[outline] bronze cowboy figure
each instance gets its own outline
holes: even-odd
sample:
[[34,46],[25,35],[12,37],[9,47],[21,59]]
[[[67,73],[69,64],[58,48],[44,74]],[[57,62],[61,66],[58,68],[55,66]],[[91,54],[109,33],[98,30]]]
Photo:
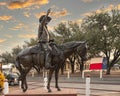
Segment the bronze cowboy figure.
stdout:
[[46,69],[53,68],[53,66],[51,64],[51,60],[50,53],[52,50],[51,46],[49,44],[50,39],[50,35],[48,30],[47,25],[51,20],[51,17],[48,16],[51,10],[49,9],[48,8],[47,14],[40,17],[39,22],[40,23],[39,26],[38,32],[39,46],[41,46],[45,53],[45,67]]

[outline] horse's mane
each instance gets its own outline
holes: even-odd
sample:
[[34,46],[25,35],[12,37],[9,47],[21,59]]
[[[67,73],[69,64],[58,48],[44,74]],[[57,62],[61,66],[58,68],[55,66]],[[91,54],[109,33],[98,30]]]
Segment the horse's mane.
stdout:
[[86,42],[84,41],[79,42],[81,41],[69,41],[71,42],[67,42],[59,45],[57,43],[56,45],[59,49],[63,50],[65,48],[71,48],[69,47],[74,46],[74,44],[79,43],[83,44],[84,43]]
[[76,42],[77,41],[69,41],[71,42],[67,42],[62,45],[66,46],[70,46]]

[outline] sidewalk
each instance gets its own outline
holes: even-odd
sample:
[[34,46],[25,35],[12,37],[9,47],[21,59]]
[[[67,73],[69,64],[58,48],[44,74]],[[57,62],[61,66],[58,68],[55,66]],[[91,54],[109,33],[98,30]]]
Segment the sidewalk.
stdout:
[[[118,72],[112,72],[112,74],[111,75],[107,75],[103,74],[103,78],[101,79],[99,78],[99,74],[96,72],[94,72],[90,73],[91,77],[89,78],[91,78],[90,87],[91,95],[89,96],[120,96],[120,71],[116,71]],[[60,83],[58,83],[61,89],[61,91],[57,91],[57,90],[55,87],[54,89],[55,83],[54,75],[51,82],[51,84],[52,94],[56,94],[56,93],[58,94],[67,92],[67,94],[72,93],[77,93],[78,95],[79,96],[85,96],[85,77],[83,80],[82,78],[80,74],[81,73],[78,73],[70,75],[70,78],[67,77],[67,74],[63,75],[61,75],[59,76],[59,80],[58,82]],[[42,76],[36,76],[34,77],[27,77],[28,87],[28,89],[26,93],[29,92],[37,93],[41,93],[43,94],[47,93],[47,90],[44,89],[44,85],[43,78]],[[12,93],[17,92],[17,93],[21,92],[21,89],[18,88],[18,86],[14,87],[10,87],[10,93]]]

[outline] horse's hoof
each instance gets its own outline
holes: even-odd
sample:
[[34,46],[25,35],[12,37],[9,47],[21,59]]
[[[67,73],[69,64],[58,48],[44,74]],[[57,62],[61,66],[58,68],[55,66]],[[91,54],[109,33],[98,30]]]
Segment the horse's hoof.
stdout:
[[56,90],[61,91],[61,89],[59,88]]
[[26,89],[23,89],[23,92],[26,92]]
[[48,91],[48,92],[52,92],[50,88]]

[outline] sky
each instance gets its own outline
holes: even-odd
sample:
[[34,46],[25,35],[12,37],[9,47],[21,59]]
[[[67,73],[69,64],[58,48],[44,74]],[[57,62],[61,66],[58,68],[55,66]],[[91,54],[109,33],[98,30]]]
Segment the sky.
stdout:
[[46,14],[46,12],[50,7],[51,9],[50,17],[52,17],[52,21],[49,23],[48,28],[51,32],[59,23],[64,22],[73,21],[79,23],[79,24],[83,21],[81,20],[92,13],[90,12],[94,12],[99,13],[101,8],[103,8],[108,11],[115,7],[119,9],[120,11],[120,0],[0,0],[0,54],[7,51],[10,52],[11,52],[12,48],[14,48],[18,46],[18,45],[21,46],[23,45],[25,41],[29,41],[31,37],[32,38],[36,38],[38,33],[38,29],[39,23],[38,21],[40,16]]

